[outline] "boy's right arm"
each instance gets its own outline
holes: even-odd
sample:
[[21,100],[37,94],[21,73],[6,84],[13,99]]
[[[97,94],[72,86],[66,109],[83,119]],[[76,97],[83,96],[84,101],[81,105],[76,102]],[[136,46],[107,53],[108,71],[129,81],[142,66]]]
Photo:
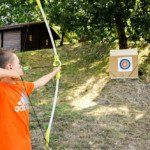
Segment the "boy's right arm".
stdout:
[[42,77],[35,81],[34,82],[34,87],[37,88],[43,86],[47,83],[59,72],[60,72],[60,69],[62,68],[58,67],[54,69],[53,72],[49,73],[50,74],[45,75]]
[[0,69],[0,78],[9,77],[16,78],[20,78],[20,76],[17,72],[13,70],[9,70],[1,68]]

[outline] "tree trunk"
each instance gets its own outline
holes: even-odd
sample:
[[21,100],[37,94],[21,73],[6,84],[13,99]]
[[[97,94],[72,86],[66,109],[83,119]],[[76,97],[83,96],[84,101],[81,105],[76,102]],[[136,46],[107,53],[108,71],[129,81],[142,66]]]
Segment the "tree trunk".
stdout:
[[116,0],[116,11],[117,9],[115,16],[115,20],[117,32],[119,40],[119,48],[122,49],[127,49],[128,48],[127,43],[127,38],[125,32],[125,25],[123,19],[123,12],[122,14],[123,10],[120,0]]
[[116,16],[115,19],[117,32],[119,40],[119,48],[122,49],[127,49],[128,48],[127,43],[127,38],[125,32],[125,27],[123,21],[123,19],[118,16]]
[[62,38],[61,36],[60,46],[63,46],[64,39],[65,33],[66,32],[62,32]]

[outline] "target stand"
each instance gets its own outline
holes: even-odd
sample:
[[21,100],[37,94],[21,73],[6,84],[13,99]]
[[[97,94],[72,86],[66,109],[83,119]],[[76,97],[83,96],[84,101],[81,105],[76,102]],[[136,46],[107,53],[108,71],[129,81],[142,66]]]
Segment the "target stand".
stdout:
[[136,49],[126,49],[122,50],[111,50],[110,53],[109,62],[110,60],[109,71],[109,72],[111,79],[124,78],[138,78],[138,54]]

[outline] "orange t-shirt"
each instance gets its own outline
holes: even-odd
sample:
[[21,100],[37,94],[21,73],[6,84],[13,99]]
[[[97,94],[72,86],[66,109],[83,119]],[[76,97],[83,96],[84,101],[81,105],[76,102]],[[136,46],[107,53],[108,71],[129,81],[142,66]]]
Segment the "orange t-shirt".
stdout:
[[18,84],[10,84],[2,82],[0,82],[0,150],[31,150],[30,132],[29,129],[29,104],[28,97],[27,95],[31,94],[34,88],[34,84],[31,82],[24,82],[24,86],[21,81],[16,83]]

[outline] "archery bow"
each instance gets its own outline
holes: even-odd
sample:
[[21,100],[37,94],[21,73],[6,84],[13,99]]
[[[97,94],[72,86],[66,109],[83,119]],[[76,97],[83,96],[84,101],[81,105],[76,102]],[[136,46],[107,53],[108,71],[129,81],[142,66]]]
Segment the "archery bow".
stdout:
[[[58,96],[59,85],[60,73],[57,73],[56,78],[56,85],[54,97],[52,110],[51,115],[48,126],[45,137],[46,141],[46,149],[48,149],[50,141],[50,135],[53,121],[55,109],[56,107]],[[44,11],[41,4],[40,0],[36,0],[38,6],[40,10],[42,15],[47,29],[49,34],[49,36],[51,40],[52,45],[54,53],[54,61],[53,65],[56,66],[61,66],[61,61],[59,60],[59,56],[58,56],[56,47],[54,41],[53,36],[51,30],[49,26],[49,24]]]

